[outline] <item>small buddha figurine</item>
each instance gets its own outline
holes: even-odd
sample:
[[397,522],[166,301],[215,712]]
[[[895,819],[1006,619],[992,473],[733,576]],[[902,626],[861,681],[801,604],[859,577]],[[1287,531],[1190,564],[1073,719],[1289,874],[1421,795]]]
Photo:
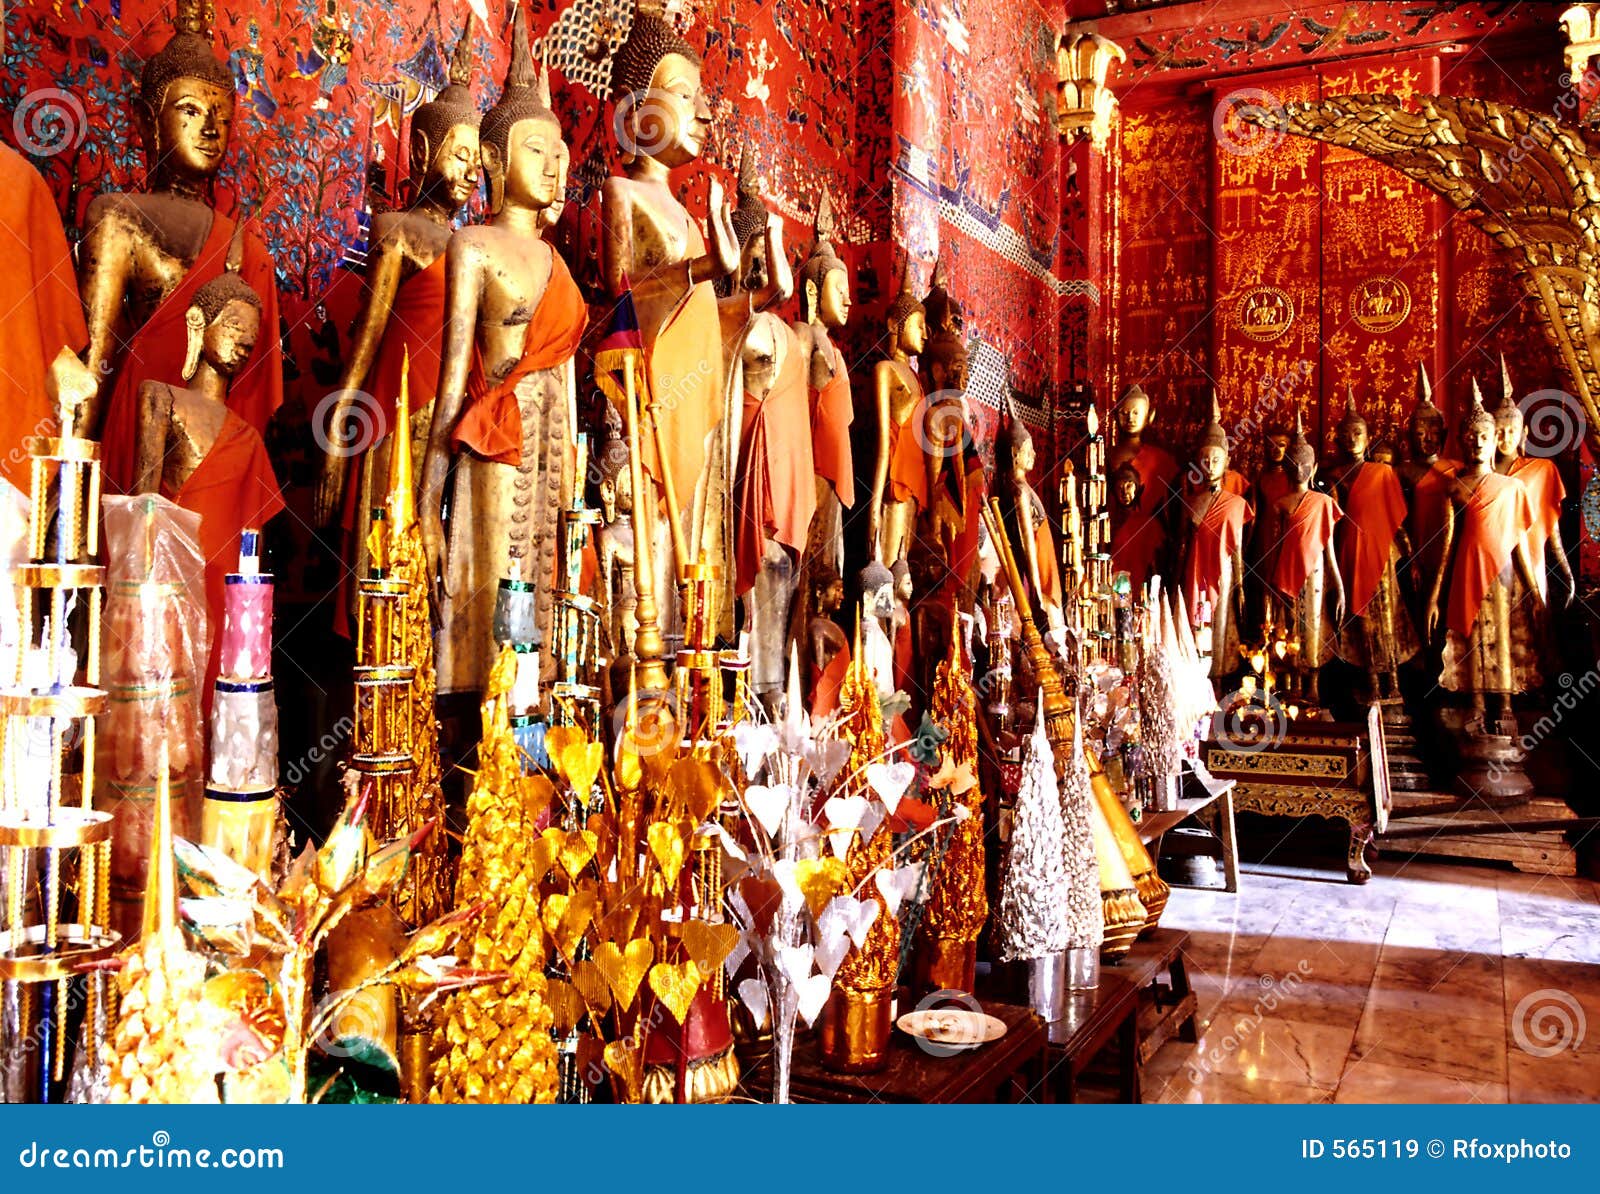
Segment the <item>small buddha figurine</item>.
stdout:
[[1064,593],[1054,532],[1044,504],[1029,479],[1038,459],[1031,434],[1013,408],[1006,435],[996,441],[997,458],[996,466],[1009,497],[1018,530],[1018,541],[1026,567],[1024,577],[1031,590],[1031,598],[1044,610],[1049,627],[1053,629],[1064,627]]
[[1502,353],[1502,399],[1494,414],[1496,429],[1496,472],[1516,478],[1527,490],[1535,521],[1529,539],[1529,555],[1541,597],[1548,601],[1547,561],[1553,562],[1566,587],[1566,604],[1570,605],[1575,597],[1575,580],[1560,529],[1561,507],[1567,493],[1555,461],[1545,457],[1530,456],[1525,453],[1525,427],[1523,414],[1514,399],[1508,370]]
[[851,277],[847,266],[839,259],[831,243],[835,222],[826,190],[816,212],[814,245],[798,273],[799,318],[792,326],[806,355],[811,406],[811,438],[817,500],[806,557],[822,558],[836,569],[843,565],[843,511],[854,506],[855,494],[850,428],[855,415],[845,359],[832,338],[845,328],[851,308]]
[[1368,673],[1370,700],[1399,700],[1398,668],[1419,650],[1416,633],[1398,586],[1397,567],[1400,557],[1411,553],[1404,525],[1407,511],[1400,480],[1392,465],[1366,460],[1369,443],[1368,426],[1358,411],[1352,389],[1348,392],[1346,409],[1335,434],[1343,465],[1333,487],[1345,516],[1338,531],[1340,570],[1347,588],[1349,618],[1344,627],[1339,648],[1340,657]]
[[147,380],[137,391],[135,493],[157,493],[200,515],[199,546],[205,558],[206,607],[212,632],[203,702],[207,712],[220,660],[225,579],[238,555],[241,531],[261,527],[285,507],[259,432],[227,406],[228,387],[250,358],[263,331],[261,298],[231,269],[198,288],[185,315],[185,359],[181,369],[183,388],[161,380]]
[[1242,603],[1243,549],[1245,530],[1252,513],[1245,499],[1223,485],[1228,463],[1228,436],[1220,421],[1220,407],[1214,402],[1212,420],[1204,430],[1197,447],[1195,465],[1202,484],[1185,497],[1185,536],[1181,573],[1182,592],[1193,626],[1204,627],[1205,610],[1210,612],[1210,675],[1217,680],[1238,667]]
[[884,359],[878,362],[872,374],[873,397],[877,418],[878,438],[870,512],[869,537],[876,559],[890,563],[906,558],[919,511],[928,505],[926,463],[913,420],[923,414],[923,390],[910,360],[923,351],[926,341],[926,312],[911,290],[911,263],[907,259],[900,289],[886,312],[888,350]]
[[[805,548],[816,503],[815,471],[811,453],[808,361],[798,337],[787,323],[769,311],[757,309],[749,317],[736,350],[742,410],[736,447],[738,464],[733,487],[735,595],[744,598],[747,627],[751,634],[751,688],[776,718],[786,680],[789,619],[799,560]],[[736,284],[750,311],[770,287],[777,295],[792,292],[792,282],[776,228],[758,202],[759,215],[751,217],[742,203],[734,230],[741,236],[741,265]]]
[[894,595],[895,583],[893,573],[877,561],[871,561],[860,573],[859,582],[862,599],[862,650],[865,663],[881,701],[891,696],[896,690],[894,674],[894,650],[888,627],[894,613]]
[[1111,513],[1112,533],[1111,552],[1114,570],[1128,572],[1132,591],[1138,593],[1146,587],[1151,577],[1159,572],[1166,552],[1167,527],[1151,505],[1143,500],[1144,481],[1138,468],[1131,459],[1125,459],[1111,473]]
[[[1536,517],[1525,487],[1512,477],[1495,472],[1496,424],[1485,408],[1475,379],[1472,403],[1462,421],[1460,439],[1465,461],[1450,482],[1450,509],[1445,525],[1441,567],[1432,581],[1426,609],[1426,626],[1430,639],[1444,631],[1442,685],[1451,691],[1471,693],[1473,716],[1467,732],[1516,735],[1510,696],[1537,687],[1542,677],[1530,626],[1533,612],[1543,605],[1529,544]],[[1497,696],[1498,707],[1492,720],[1486,715],[1488,695]]]
[[641,533],[650,533],[658,602],[676,593],[672,543],[664,518],[657,518],[669,476],[679,507],[679,536],[693,559],[722,533],[721,521],[705,517],[708,503],[722,494],[706,492],[712,485],[730,486],[725,467],[728,369],[713,283],[738,269],[741,254],[721,182],[713,176],[709,190],[709,243],[670,186],[669,175],[700,158],[710,131],[711,110],[703,88],[700,57],[663,17],[658,3],[640,3],[627,37],[612,59],[611,92],[616,105],[614,124],[623,145],[623,175],[606,178],[601,197],[603,276],[613,297],[631,291],[637,314],[648,383],[638,393],[651,396],[667,459],[660,459],[653,434],[641,434],[641,464],[652,492],[634,494]]
[[638,627],[636,615],[635,558],[632,481],[627,440],[622,434],[618,420],[608,417],[605,422],[605,436],[596,462],[599,476],[598,487],[603,522],[597,536],[597,549],[603,607],[608,639],[607,650],[613,660],[630,654]]
[[[968,513],[980,508],[984,499],[982,471],[968,424],[966,393],[970,377],[970,357],[961,305],[948,290],[948,271],[942,256],[935,263],[930,288],[922,301],[925,314],[926,344],[920,358],[926,410],[918,416],[923,433],[916,438],[926,479],[927,498],[916,534],[937,556],[949,581],[924,595],[939,598],[940,608],[947,608],[953,595],[962,609],[970,609],[976,594],[971,582],[981,519]],[[950,620],[948,613],[938,616],[941,636],[947,630]],[[929,658],[942,657],[942,652],[929,652]]]
[[1425,366],[1418,362],[1417,399],[1407,423],[1408,459],[1396,467],[1408,507],[1407,531],[1413,548],[1407,567],[1417,620],[1424,620],[1427,597],[1435,575],[1441,564],[1444,523],[1449,513],[1449,483],[1461,462],[1440,457],[1445,438],[1445,416],[1432,401],[1430,384]]
[[[173,37],[144,63],[135,108],[147,159],[148,190],[143,193],[105,192],[89,204],[79,258],[79,282],[89,336],[85,361],[95,375],[110,379],[86,417],[89,433],[103,439],[104,481],[112,491],[127,492],[137,478],[138,388],[148,380],[180,385],[186,340],[185,323],[199,288],[223,273],[237,225],[204,199],[224,163],[234,111],[234,79],[228,64],[212,53],[209,0],[177,0]],[[227,388],[230,408],[260,434],[282,401],[282,369],[274,265],[261,240],[246,230],[238,273],[259,298],[265,330]]]
[[1141,509],[1165,521],[1169,519],[1179,470],[1177,460],[1162,447],[1147,440],[1146,433],[1154,420],[1150,398],[1139,385],[1133,384],[1125,391],[1113,409],[1113,420],[1118,433],[1116,443],[1108,453],[1107,468],[1113,471],[1124,462],[1131,463],[1138,471],[1142,482]]
[[[494,656],[493,613],[499,580],[512,575],[537,583],[536,624],[546,647],[553,645],[554,585],[562,512],[571,502],[575,463],[573,356],[584,331],[587,308],[564,262],[543,239],[545,210],[558,198],[562,141],[560,125],[550,109],[548,73],[535,71],[528,45],[525,10],[518,10],[505,92],[480,122],[480,150],[489,185],[489,222],[452,235],[446,251],[446,318],[438,388],[423,473],[419,520],[431,575],[440,575],[439,693],[482,691]],[[441,518],[446,478],[454,472],[448,545]],[[547,651],[541,667],[547,683],[556,680],[556,656]]]
[[894,654],[894,681],[896,690],[909,693],[913,690],[914,676],[912,623],[911,605],[914,594],[914,586],[909,563],[897,560],[890,570],[894,585],[893,610],[891,618],[891,630]]
[[[314,513],[319,526],[343,518],[351,532],[353,572],[358,578],[368,575],[366,543],[373,505],[381,503],[381,488],[387,475],[394,410],[404,364],[409,361],[408,385],[412,401],[412,459],[420,463],[425,457],[428,425],[437,388],[445,321],[446,247],[453,231],[452,222],[477,189],[480,175],[479,114],[469,90],[472,64],[470,18],[451,59],[450,84],[412,114],[409,138],[409,173],[415,196],[408,207],[373,217],[365,278],[365,303],[355,327],[338,399],[329,422],[328,452],[323,460]],[[353,446],[363,431],[374,445],[358,459],[359,481],[353,503],[346,491]],[[359,400],[361,423],[350,427],[350,416]]]
[[1297,410],[1294,431],[1281,467],[1290,489],[1280,496],[1262,520],[1273,526],[1267,541],[1273,545],[1269,581],[1285,608],[1284,624],[1300,648],[1295,664],[1302,678],[1302,693],[1310,705],[1320,704],[1318,679],[1321,667],[1332,658],[1345,608],[1345,592],[1334,544],[1334,527],[1344,515],[1334,498],[1310,489],[1317,470],[1316,452],[1305,436],[1301,416]]
[[841,686],[850,667],[851,653],[848,638],[832,617],[842,606],[844,599],[844,584],[839,574],[826,566],[820,566],[812,570],[810,604],[813,612],[806,629],[806,646],[809,664],[810,715],[819,722],[838,711]]

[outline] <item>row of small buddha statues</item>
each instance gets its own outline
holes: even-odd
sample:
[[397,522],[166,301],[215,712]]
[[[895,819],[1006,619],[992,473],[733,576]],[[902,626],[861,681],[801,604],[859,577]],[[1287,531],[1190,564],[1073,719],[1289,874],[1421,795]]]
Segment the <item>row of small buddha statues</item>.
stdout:
[[[1155,573],[1176,578],[1190,617],[1210,647],[1213,679],[1220,682],[1240,669],[1242,655],[1275,635],[1295,645],[1296,698],[1312,708],[1320,705],[1319,672],[1336,657],[1366,675],[1360,700],[1380,703],[1393,721],[1402,720],[1401,668],[1409,663],[1424,669],[1426,684],[1471,697],[1464,730],[1468,736],[1517,736],[1509,698],[1540,688],[1551,643],[1549,602],[1574,597],[1574,578],[1559,526],[1564,486],[1554,461],[1527,453],[1524,419],[1502,362],[1502,396],[1490,411],[1474,379],[1470,401],[1454,429],[1434,401],[1426,371],[1419,367],[1416,401],[1407,423],[1408,453],[1403,461],[1373,442],[1352,390],[1335,430],[1336,457],[1320,481],[1318,456],[1297,409],[1291,424],[1266,429],[1264,466],[1252,483],[1230,467],[1231,438],[1216,409],[1196,444],[1189,470],[1146,435],[1152,421],[1150,398],[1136,385],[1115,406],[1118,441],[1111,452],[1114,562],[1138,586]],[[1551,573],[1565,591],[1551,598]],[[1449,442],[1460,458],[1443,455]]]

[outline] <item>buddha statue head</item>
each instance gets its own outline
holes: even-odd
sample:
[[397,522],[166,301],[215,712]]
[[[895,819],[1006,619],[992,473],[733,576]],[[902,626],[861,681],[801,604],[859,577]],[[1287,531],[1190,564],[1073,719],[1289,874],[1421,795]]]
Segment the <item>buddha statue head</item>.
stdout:
[[1152,421],[1152,407],[1150,398],[1142,388],[1136,383],[1129,386],[1115,405],[1113,415],[1117,428],[1123,439],[1139,440]]
[[135,110],[147,156],[148,184],[152,190],[196,191],[216,176],[226,155],[235,103],[234,79],[228,64],[214,55],[210,36],[214,11],[210,0],[178,0],[172,38],[143,64]]
[[1229,444],[1227,432],[1223,426],[1219,399],[1213,391],[1211,419],[1202,431],[1196,446],[1194,466],[1198,483],[1215,492],[1220,488],[1228,466],[1229,456]]
[[1481,391],[1475,377],[1472,386],[1472,402],[1464,414],[1460,428],[1460,437],[1462,450],[1468,461],[1480,465],[1492,466],[1496,450],[1497,426],[1495,418],[1484,406]]
[[483,115],[479,132],[482,165],[489,182],[489,209],[492,216],[508,206],[542,212],[558,201],[564,143],[559,122],[551,109],[548,70],[535,68],[529,46],[525,9],[518,7],[506,84],[500,100]]
[[1515,399],[1505,358],[1501,355],[1502,393],[1500,403],[1493,412],[1497,454],[1505,460],[1514,460],[1521,454],[1524,435],[1524,417]]
[[612,59],[611,92],[617,106],[613,128],[623,149],[626,164],[648,159],[671,171],[700,157],[709,134],[712,113],[702,87],[701,58],[664,18],[656,4],[639,4],[629,34]]
[[844,601],[844,583],[838,571],[826,564],[818,564],[812,570],[810,580],[811,605],[816,617],[826,618],[838,611]]
[[925,308],[912,291],[912,273],[909,257],[904,267],[900,289],[888,307],[886,318],[891,344],[908,356],[917,356],[926,346],[927,327]]
[[899,602],[909,604],[914,592],[914,588],[911,571],[908,563],[904,560],[898,560],[891,566],[890,571],[894,584],[894,595]]
[[1347,400],[1345,409],[1335,433],[1335,441],[1347,459],[1353,462],[1361,462],[1366,459],[1369,442],[1369,429],[1367,423],[1358,410],[1352,386],[1347,386]]
[[1131,510],[1139,505],[1143,489],[1143,479],[1138,469],[1131,460],[1125,461],[1114,469],[1111,476],[1111,490],[1113,499],[1120,508]]
[[1009,416],[1005,436],[997,442],[996,447],[1004,449],[1004,460],[997,460],[997,464],[1008,478],[1020,485],[1027,484],[1029,476],[1037,464],[1037,456],[1032,434],[1018,414],[1014,402],[1008,397]]
[[886,618],[893,614],[895,583],[891,570],[875,559],[862,569],[858,577],[864,609],[867,615],[876,618]]
[[1266,467],[1271,468],[1282,467],[1286,458],[1286,454],[1292,438],[1292,429],[1288,424],[1275,423],[1265,429],[1264,444],[1264,462]]
[[1432,403],[1431,386],[1424,364],[1418,363],[1417,401],[1408,420],[1408,438],[1413,461],[1430,462],[1434,460],[1442,448],[1445,434],[1445,419],[1443,413]]
[[1297,491],[1307,488],[1315,478],[1317,463],[1315,450],[1305,435],[1302,414],[1297,408],[1293,432],[1283,459],[1285,473],[1292,487]]
[[850,278],[848,268],[836,254],[831,242],[834,226],[833,212],[828,194],[825,190],[818,207],[815,223],[815,240],[809,255],[799,271],[800,293],[800,319],[806,323],[821,323],[832,330],[845,327],[851,307]]
[[970,353],[963,338],[964,316],[960,304],[948,293],[946,268],[942,256],[935,263],[930,290],[923,300],[928,336],[925,355],[930,384],[935,391],[965,392],[970,376]]
[[260,296],[234,272],[227,271],[207,282],[197,291],[185,314],[187,341],[182,377],[185,382],[192,380],[203,364],[225,380],[233,378],[249,359],[261,332],[263,306]]
[[477,186],[481,167],[479,144],[480,115],[469,91],[472,68],[470,19],[457,44],[450,65],[449,84],[431,101],[420,106],[412,116],[409,143],[409,173],[419,197],[452,211],[466,204]]

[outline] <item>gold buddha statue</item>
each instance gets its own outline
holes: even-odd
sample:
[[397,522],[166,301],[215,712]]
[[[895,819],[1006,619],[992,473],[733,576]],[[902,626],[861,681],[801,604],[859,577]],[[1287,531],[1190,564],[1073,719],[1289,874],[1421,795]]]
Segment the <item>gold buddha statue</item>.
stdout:
[[596,544],[600,576],[606,651],[614,661],[630,655],[638,629],[635,578],[636,557],[634,536],[632,479],[627,439],[621,434],[620,419],[608,408],[604,439],[596,461],[602,520]]
[[1297,409],[1293,436],[1281,464],[1289,489],[1259,516],[1269,528],[1266,541],[1272,549],[1264,562],[1266,577],[1276,604],[1281,603],[1281,620],[1300,649],[1293,664],[1300,678],[1299,690],[1312,706],[1320,704],[1319,677],[1321,667],[1331,659],[1345,613],[1345,589],[1334,545],[1335,524],[1344,516],[1333,498],[1310,488],[1317,472],[1317,454],[1304,433],[1302,418]]
[[[228,64],[213,54],[210,39],[212,11],[209,0],[178,0],[173,37],[144,63],[135,109],[146,153],[148,190],[142,193],[106,192],[89,203],[79,258],[79,281],[89,335],[85,361],[93,375],[109,379],[86,417],[89,433],[103,439],[105,483],[114,491],[127,491],[136,478],[137,388],[148,380],[180,385],[186,341],[185,318],[200,287],[223,272],[237,225],[204,200],[226,156],[235,103],[234,81]],[[274,266],[261,240],[246,231],[239,266],[240,277],[261,299],[263,325],[275,333],[259,337],[228,389],[228,404],[259,434],[281,402],[282,382]]]
[[[739,268],[739,244],[721,183],[713,177],[708,193],[709,243],[670,186],[670,174],[700,158],[710,131],[711,110],[702,85],[700,57],[664,18],[657,4],[640,3],[627,37],[612,59],[613,127],[622,144],[623,175],[605,179],[601,199],[603,277],[614,297],[631,290],[644,352],[646,377],[641,387],[641,463],[650,493],[635,493],[639,533],[649,535],[654,584],[664,629],[673,624],[671,596],[676,592],[675,543],[683,543],[684,566],[716,553],[723,534],[723,520],[707,515],[728,489],[728,371],[713,283]],[[669,482],[679,508],[675,536],[659,514]],[[660,430],[664,459],[648,426],[651,419]]]
[[1348,615],[1338,650],[1342,659],[1368,672],[1370,701],[1387,701],[1396,708],[1400,699],[1398,669],[1420,649],[1416,633],[1399,588],[1397,570],[1399,559],[1412,553],[1405,527],[1407,509],[1398,474],[1390,464],[1367,459],[1370,442],[1368,425],[1357,409],[1353,388],[1335,435],[1343,466],[1334,481],[1334,490],[1344,514],[1338,533],[1340,570],[1347,588]]
[[868,535],[876,558],[887,565],[906,558],[919,511],[928,503],[927,481],[923,452],[917,441],[919,429],[913,421],[923,415],[923,390],[910,360],[922,352],[926,342],[926,310],[912,292],[911,262],[906,260],[901,286],[886,314],[887,354],[874,368],[872,382],[878,432]]
[[811,395],[811,434],[817,501],[806,557],[823,559],[837,570],[843,566],[843,510],[852,508],[855,500],[854,473],[850,428],[855,416],[846,361],[833,339],[846,325],[851,308],[851,279],[849,269],[836,253],[831,242],[834,229],[831,201],[825,191],[816,212],[814,245],[798,273],[799,319],[791,325],[808,359],[808,383]]
[[[575,378],[572,360],[587,321],[586,306],[563,260],[543,239],[547,210],[557,199],[561,178],[562,132],[550,106],[548,73],[534,71],[523,10],[518,11],[506,88],[480,125],[480,150],[489,185],[489,222],[452,235],[446,253],[446,318],[438,388],[423,471],[419,520],[431,575],[440,575],[439,693],[482,691],[494,658],[493,609],[500,579],[532,580],[536,586],[536,629],[546,650],[542,668],[547,681],[555,680],[553,580],[561,544],[561,513],[570,503],[575,473]],[[440,513],[453,457],[456,461],[448,544]]]
[[1032,435],[1013,406],[1006,434],[996,439],[997,465],[1001,488],[1008,494],[1017,532],[1017,541],[1025,567],[1024,578],[1030,589],[1030,597],[1045,614],[1048,630],[1059,632],[1065,628],[1063,586],[1054,532],[1044,504],[1031,482],[1031,474],[1037,465],[1037,454]]
[[[480,115],[471,97],[471,18],[452,57],[449,85],[412,115],[409,139],[409,176],[415,195],[407,208],[374,216],[365,279],[365,303],[353,334],[351,349],[340,384],[341,394],[330,417],[328,443],[315,502],[316,524],[327,527],[344,514],[348,471],[363,430],[374,445],[359,456],[359,485],[350,522],[353,575],[365,578],[369,569],[366,543],[373,505],[381,502],[381,489],[387,477],[395,399],[400,389],[402,365],[409,359],[412,458],[420,468],[426,452],[427,432],[437,387],[445,311],[445,256],[453,221],[478,187],[481,168],[478,139]],[[350,426],[352,410],[359,401],[364,406],[356,426]]]
[[1155,420],[1151,398],[1138,384],[1129,386],[1113,408],[1113,424],[1117,434],[1106,461],[1108,473],[1113,473],[1124,464],[1131,464],[1138,471],[1141,483],[1139,512],[1157,520],[1172,531],[1175,540],[1180,536],[1173,501],[1179,469],[1178,462],[1170,452],[1147,438],[1148,430]]
[[1555,462],[1547,457],[1528,455],[1525,450],[1525,419],[1515,400],[1505,358],[1501,355],[1502,399],[1494,414],[1496,433],[1495,471],[1518,479],[1527,491],[1535,519],[1529,542],[1529,555],[1541,595],[1548,599],[1547,564],[1552,562],[1565,587],[1565,601],[1569,606],[1575,598],[1575,579],[1561,533],[1560,516],[1566,490]]
[[1211,678],[1220,679],[1237,667],[1243,609],[1241,583],[1244,575],[1242,552],[1250,510],[1247,501],[1224,484],[1230,454],[1228,436],[1221,423],[1220,406],[1214,394],[1211,421],[1203,431],[1194,456],[1200,483],[1184,495],[1183,549],[1179,588],[1192,624],[1198,632],[1204,627],[1203,650],[1208,648]]

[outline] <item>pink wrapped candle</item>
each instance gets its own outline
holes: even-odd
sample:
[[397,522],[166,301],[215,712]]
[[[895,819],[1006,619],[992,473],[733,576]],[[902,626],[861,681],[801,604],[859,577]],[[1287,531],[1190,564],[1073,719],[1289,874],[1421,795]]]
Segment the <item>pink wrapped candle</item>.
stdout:
[[221,675],[243,680],[271,676],[273,577],[259,572],[259,531],[247,530],[242,533],[239,571],[225,577],[224,611],[221,644]]

